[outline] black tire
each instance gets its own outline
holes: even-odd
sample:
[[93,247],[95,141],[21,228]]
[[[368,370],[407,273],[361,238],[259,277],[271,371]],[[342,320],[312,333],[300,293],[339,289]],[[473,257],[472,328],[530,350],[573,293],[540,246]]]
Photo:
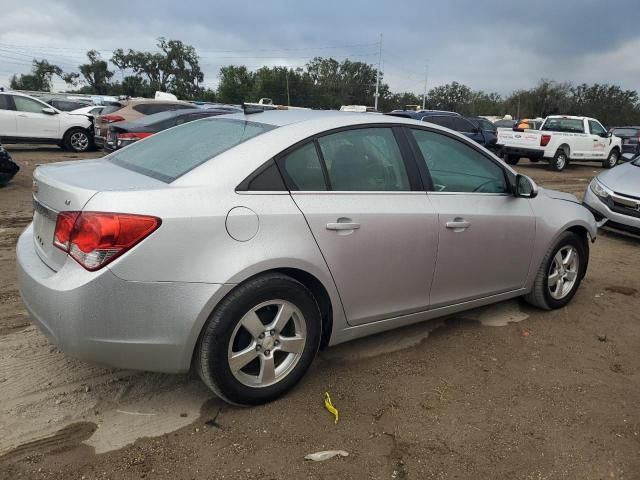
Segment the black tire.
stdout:
[[82,153],[90,150],[94,144],[91,135],[85,129],[77,127],[79,128],[72,128],[65,133],[63,140],[63,145],[66,150],[78,153]]
[[529,161],[535,163],[539,162],[540,159],[538,158],[530,158]]
[[[220,302],[210,317],[201,334],[194,360],[194,366],[204,383],[217,395],[227,402],[238,405],[256,405],[269,402],[281,396],[299,382],[311,364],[319,348],[321,337],[321,314],[317,303],[311,292],[302,284],[296,280],[283,274],[273,273],[258,276],[239,286]],[[306,329],[306,336],[303,349],[297,362],[283,378],[267,386],[250,386],[240,381],[232,371],[229,362],[230,344],[242,318],[256,306],[275,299],[290,302],[301,312]],[[263,357],[269,350],[263,350],[255,361],[262,365]],[[275,361],[275,346],[272,355]],[[245,337],[251,334],[246,330]],[[252,367],[250,363],[244,368]],[[261,317],[262,324],[266,321]]]
[[569,163],[569,158],[567,153],[563,149],[559,149],[556,153],[552,160],[549,162],[552,169],[556,171],[560,171],[564,170]]
[[519,163],[520,157],[513,155],[506,155],[505,158],[505,162],[510,165],[516,165]]
[[[524,296],[525,301],[539,308],[547,310],[562,308],[569,303],[575,294],[586,272],[586,267],[588,263],[588,248],[583,239],[573,232],[565,231],[550,248],[542,261],[535,278],[532,290]],[[574,247],[578,255],[578,269],[575,282],[568,293],[560,299],[553,298],[549,286],[549,273],[553,266],[554,258],[559,251],[568,246]]]
[[620,154],[617,148],[613,148],[615,149],[612,149],[607,159],[603,160],[602,165],[602,167],[608,169],[612,168],[616,166],[620,158]]

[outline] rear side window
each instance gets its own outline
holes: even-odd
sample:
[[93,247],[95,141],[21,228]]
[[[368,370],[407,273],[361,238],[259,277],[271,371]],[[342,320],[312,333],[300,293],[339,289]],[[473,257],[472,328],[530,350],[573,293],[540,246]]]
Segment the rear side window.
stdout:
[[275,128],[271,125],[232,119],[217,119],[209,121],[195,122],[188,123],[152,136],[106,157],[110,161],[120,166],[169,183],[201,164],[221,153],[249,139]]
[[0,110],[13,110],[13,106],[11,101],[9,95],[0,95]]
[[433,182],[434,190],[438,192],[481,193],[508,193],[508,188],[502,168],[474,149],[458,140],[442,134],[428,131],[412,129],[411,131],[417,143]]
[[451,121],[454,127],[453,129],[459,132],[463,132],[468,133],[472,132],[476,127],[469,122],[465,119],[460,117],[452,117]]
[[325,180],[321,161],[317,153],[315,143],[311,142],[292,152],[282,158],[278,162],[285,180],[288,189],[292,191],[324,191],[328,189]]
[[368,128],[349,130],[324,136],[318,139],[328,174],[329,182],[332,190],[339,191],[407,191],[411,189],[407,173],[401,153],[391,128]]
[[541,130],[546,131],[553,131],[571,133],[584,133],[584,127],[583,120],[579,119],[559,118],[549,118],[544,124]]
[[446,116],[434,116],[430,117],[426,117],[423,121],[424,121],[445,127],[446,128],[455,129],[453,121],[454,117]]

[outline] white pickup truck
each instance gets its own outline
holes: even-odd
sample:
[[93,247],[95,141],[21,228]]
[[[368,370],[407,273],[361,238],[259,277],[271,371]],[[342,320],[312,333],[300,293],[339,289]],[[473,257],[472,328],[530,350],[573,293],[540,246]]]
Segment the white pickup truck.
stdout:
[[509,128],[499,128],[497,135],[497,145],[507,163],[514,165],[523,157],[535,162],[541,159],[548,161],[552,169],[559,171],[563,170],[568,164],[570,160],[589,161],[601,161],[604,168],[611,168],[617,164],[621,154],[621,139],[608,133],[599,121],[593,118],[573,116],[548,116],[542,124],[540,130],[527,129],[523,130],[516,130]]

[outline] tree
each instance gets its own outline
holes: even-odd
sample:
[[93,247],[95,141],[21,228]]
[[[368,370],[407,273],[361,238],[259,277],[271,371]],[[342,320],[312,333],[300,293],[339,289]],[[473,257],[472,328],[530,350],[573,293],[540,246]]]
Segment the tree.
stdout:
[[114,72],[110,71],[107,62],[101,59],[100,53],[95,50],[89,50],[86,54],[89,62],[78,67],[86,83],[92,88],[93,92],[100,95],[104,95],[108,93],[110,88],[110,80],[113,76]]
[[473,93],[470,88],[465,85],[454,81],[452,83],[436,87],[431,89],[428,94],[428,105],[430,109],[453,111],[463,114],[469,114],[473,100]]
[[396,109],[402,109],[409,105],[422,105],[422,97],[410,92],[390,94],[379,102],[379,109],[384,112],[387,112]]
[[252,100],[251,93],[253,89],[254,79],[254,74],[248,70],[245,66],[238,66],[229,65],[220,68],[219,78],[218,93],[219,101],[227,103],[238,104]]
[[631,90],[622,90],[619,86],[606,84],[595,84],[590,86],[586,84],[582,84],[572,88],[571,89],[573,109],[574,114],[594,117],[598,119],[604,124],[609,126],[635,124],[640,118],[640,106],[638,103],[638,92]]
[[115,50],[111,59],[112,63],[123,71],[132,71],[135,75],[144,77],[151,89],[165,91],[175,94],[178,98],[190,99],[198,96],[202,90],[199,85],[204,79],[204,75],[199,65],[199,61],[195,48],[178,40],[168,40],[159,37],[157,46],[161,51],[154,53],[134,50],[130,49],[126,52],[122,49]]
[[43,91],[51,91],[51,83],[54,75],[63,78],[63,70],[58,66],[50,63],[44,59],[39,61],[34,59],[32,63],[32,70],[30,74],[13,75],[10,84],[11,89],[20,90]]

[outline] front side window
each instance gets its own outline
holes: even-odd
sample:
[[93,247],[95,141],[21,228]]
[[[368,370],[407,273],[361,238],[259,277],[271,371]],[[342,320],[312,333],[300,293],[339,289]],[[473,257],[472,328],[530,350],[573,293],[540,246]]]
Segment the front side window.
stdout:
[[331,189],[337,191],[407,191],[411,189],[407,173],[401,153],[391,128],[364,128],[344,131],[324,136],[318,139],[319,144],[327,169]]
[[240,120],[222,119],[213,119],[209,121],[192,122],[173,128],[147,138],[144,142],[137,142],[124,149],[118,150],[105,158],[120,166],[168,183],[173,181],[204,162],[237,145],[256,136],[275,128],[271,125]]
[[451,121],[453,125],[453,129],[459,132],[470,133],[477,129],[477,128],[467,120],[461,117],[452,117]]
[[434,185],[434,190],[438,192],[487,193],[505,194],[509,191],[502,168],[474,149],[460,141],[442,134],[423,130],[411,129],[430,174]]
[[310,142],[285,156],[278,161],[287,186],[290,191],[324,191],[328,189],[325,180],[321,161],[316,151],[315,143]]
[[598,122],[591,120],[589,120],[589,126],[591,134],[595,135],[599,135],[601,136],[606,135],[606,131]]
[[43,104],[35,100],[29,98],[18,96],[13,97],[16,107],[17,111],[33,113],[43,113],[42,109],[48,106]]
[[11,103],[9,95],[0,95],[0,110],[13,110],[13,107]]

